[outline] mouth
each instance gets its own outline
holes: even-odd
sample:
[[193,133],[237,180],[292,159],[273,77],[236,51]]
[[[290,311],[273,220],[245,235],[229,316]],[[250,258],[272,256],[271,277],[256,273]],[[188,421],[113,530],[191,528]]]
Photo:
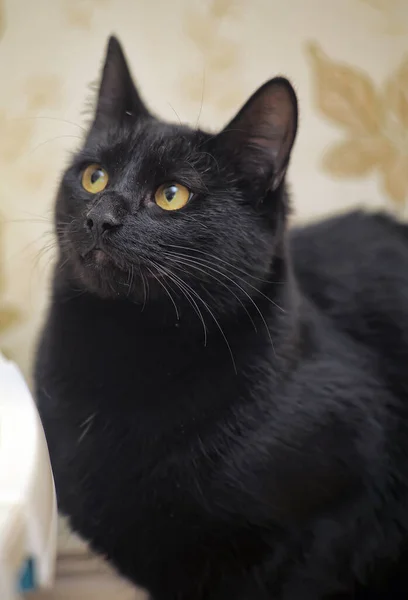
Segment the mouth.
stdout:
[[99,272],[100,275],[108,276],[113,273],[117,275],[122,274],[128,276],[129,272],[134,271],[135,274],[138,273],[146,279],[150,279],[155,280],[163,278],[163,273],[152,265],[149,261],[145,261],[139,258],[134,260],[132,264],[128,264],[116,257],[107,249],[99,245],[91,248],[79,255],[81,266],[87,270]]
[[90,268],[94,268],[100,270],[109,267],[117,267],[116,263],[108,252],[104,249],[98,246],[96,246],[80,255],[80,260],[83,266]]
[[94,248],[89,254],[89,257],[95,264],[99,266],[103,266],[113,261],[111,259],[110,257],[106,251],[102,249],[97,247],[98,248]]
[[91,291],[102,297],[132,296],[133,299],[144,301],[146,292],[145,288],[149,281],[150,296],[153,296],[157,285],[158,289],[162,290],[159,280],[163,279],[163,273],[155,269],[149,262],[135,257],[131,264],[127,264],[108,249],[99,244],[89,248],[77,254],[77,273],[81,281]]

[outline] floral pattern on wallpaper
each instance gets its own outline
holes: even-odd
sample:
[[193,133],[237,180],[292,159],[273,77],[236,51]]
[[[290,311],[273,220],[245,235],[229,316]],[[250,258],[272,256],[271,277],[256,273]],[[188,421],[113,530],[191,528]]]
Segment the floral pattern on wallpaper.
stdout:
[[323,159],[323,167],[328,174],[340,178],[362,178],[373,172],[380,173],[383,190],[394,203],[401,205],[408,200],[408,54],[380,87],[376,86],[370,76],[355,66],[347,65],[329,58],[317,44],[310,44],[309,51],[315,83],[315,101],[319,111],[343,131],[343,139],[330,147]]
[[368,7],[375,10],[381,19],[380,24],[381,31],[389,35],[402,35],[408,32],[408,5],[407,0],[359,0],[357,1],[364,4]]
[[38,110],[46,108],[52,109],[59,108],[62,103],[62,86],[61,79],[56,75],[43,74],[29,77],[25,83],[23,92],[27,98],[27,108],[30,110]]
[[234,39],[223,27],[240,16],[241,10],[240,2],[236,0],[211,0],[202,4],[192,3],[186,9],[183,24],[183,30],[203,57],[203,71],[185,75],[183,82],[183,87],[188,90],[190,99],[202,107],[203,101],[209,102],[221,110],[229,111],[236,109],[237,97],[240,97],[241,68],[241,45],[239,39]]
[[9,115],[0,105],[0,159],[3,164],[14,164],[22,154],[28,147],[34,131],[34,122],[26,119],[24,115],[14,118]]
[[101,5],[106,5],[110,0],[63,0],[63,7],[65,16],[67,21],[70,26],[78,29],[87,30],[91,29],[95,9],[101,8]]
[[4,264],[2,260],[3,250],[4,250],[3,245],[4,224],[0,219],[0,341],[2,335],[9,329],[20,321],[21,317],[19,310],[15,307],[7,303],[4,299],[4,294],[6,290],[6,280],[4,270]]
[[[44,74],[40,76],[32,76],[27,79],[22,90],[27,101],[25,111],[17,116],[11,116],[8,111],[0,106],[0,163],[4,165],[14,165],[28,148],[35,129],[33,113],[44,108],[56,108],[61,102],[61,82],[57,76]],[[6,221],[0,216],[0,347],[3,353],[8,354],[2,342],[3,335],[22,321],[22,313],[17,306],[6,301],[7,281],[5,271],[4,248],[4,241],[6,226]],[[34,171],[37,176],[37,180],[33,182],[32,173],[28,169],[21,178],[32,192],[38,182],[38,169],[34,160]],[[0,0],[0,41],[5,29],[4,3]],[[3,173],[3,178],[8,176]]]
[[[6,289],[6,282],[4,270],[4,262],[2,258],[4,249],[2,243],[3,243],[4,225],[0,217],[0,340],[3,333],[4,333],[19,321],[20,315],[18,309],[10,305],[4,300],[4,296]],[[0,40],[5,28],[4,3],[0,0]],[[0,123],[2,118],[0,114]]]

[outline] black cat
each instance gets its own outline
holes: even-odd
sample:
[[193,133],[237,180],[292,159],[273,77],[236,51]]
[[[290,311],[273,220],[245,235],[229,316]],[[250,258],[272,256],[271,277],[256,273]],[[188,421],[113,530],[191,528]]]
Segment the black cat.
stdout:
[[135,88],[118,41],[110,39],[95,117],[84,145],[62,178],[56,204],[56,227],[59,249],[49,313],[38,351],[35,372],[38,403],[49,446],[61,511],[69,516],[72,526],[128,578],[147,589],[155,600],[319,600],[323,598],[407,598],[406,554],[408,531],[408,229],[385,216],[357,212],[287,233],[288,199],[283,182],[297,128],[297,101],[289,81],[278,77],[261,86],[224,130],[215,135],[158,120],[147,110]]

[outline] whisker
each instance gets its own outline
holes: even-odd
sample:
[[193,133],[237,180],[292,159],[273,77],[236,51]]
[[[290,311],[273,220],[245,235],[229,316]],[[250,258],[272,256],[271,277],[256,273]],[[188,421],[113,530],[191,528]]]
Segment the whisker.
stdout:
[[190,288],[191,292],[195,291],[180,277],[178,277],[175,273],[163,266],[161,266],[162,272],[166,273],[169,278],[183,294],[194,310],[199,318],[203,326],[204,336],[204,346],[208,345],[207,344],[207,329],[204,318],[197,304],[191,294],[186,288]]
[[81,137],[76,135],[59,135],[61,136],[56,136],[38,144],[29,154],[29,156],[39,149],[41,147],[48,143],[55,141],[59,139],[68,138],[75,138],[81,141]]
[[219,164],[217,160],[210,152],[204,151],[200,151],[200,154],[204,155],[208,155],[216,164],[218,172],[220,172],[220,168]]
[[202,112],[203,108],[204,95],[205,85],[205,67],[204,65],[203,71],[203,75],[202,90],[200,107],[198,115],[194,129],[195,128],[197,131],[199,122]]
[[231,359],[235,373],[237,375],[237,369],[235,359],[232,350],[231,346],[227,338],[225,333],[216,317],[208,305],[198,293],[190,286],[183,280],[183,283],[190,291],[203,305],[212,318],[220,332],[228,349]]
[[191,168],[196,174],[206,192],[208,192],[209,191],[202,178],[202,174],[197,171],[197,170],[192,163],[187,160],[183,161],[191,167]]
[[139,273],[142,280],[143,290],[143,299],[142,312],[144,311],[146,304],[147,298],[146,283],[144,275],[139,265]]
[[49,224],[50,222],[49,220],[37,218],[35,219],[2,219],[1,222],[5,224],[24,224],[28,223],[33,224],[45,224],[43,223]]
[[[262,312],[251,296],[246,292],[246,290],[235,281],[220,271],[214,268],[207,265],[201,265],[206,267],[205,268],[215,272],[224,277],[233,284],[237,286],[245,295],[253,305],[257,311],[264,325],[266,330],[272,347],[275,355],[276,355],[275,349],[271,334],[268,325],[264,316]],[[199,269],[190,258],[187,264],[189,264],[194,268]],[[211,274],[207,272],[203,269],[200,269],[202,273],[212,276]],[[244,307],[249,317],[250,315],[245,307]],[[255,326],[251,317],[250,317],[251,321]],[[244,306],[242,302],[241,301],[241,305]],[[199,261],[198,264],[202,264]]]
[[150,298],[150,292],[149,279],[147,278],[146,277],[147,294],[146,298],[146,302],[148,302]]
[[[213,260],[217,260],[222,263],[231,268],[241,273],[247,277],[257,280],[263,283],[274,284],[281,284],[284,282],[277,282],[271,281],[257,277],[248,273],[242,269],[225,260],[220,258],[216,255],[200,250],[183,246],[171,244],[166,244],[166,247],[173,248],[195,252],[207,256]],[[190,257],[189,255],[186,256]]]
[[178,114],[172,105],[168,102],[167,101],[168,106],[169,106],[176,116],[178,120],[180,125],[182,126],[183,125],[181,120]]
[[[226,271],[229,272],[236,277],[242,281],[248,286],[259,294],[267,300],[282,312],[285,313],[286,311],[268,296],[260,290],[240,276],[230,271]],[[190,259],[191,261],[191,257],[183,254],[173,253],[174,256],[178,256]],[[212,264],[211,262],[203,259],[195,259],[200,261],[203,264]]]
[[[275,355],[276,357],[275,346],[273,342],[271,333],[265,318],[261,310],[254,300],[247,292],[247,291],[235,281],[220,271],[206,265],[206,268],[216,272],[224,277],[229,281],[238,287],[245,295],[252,304],[260,316],[268,335],[268,337]],[[250,318],[256,332],[257,330],[254,322],[248,311],[242,301],[234,293],[234,296],[240,300],[241,305],[244,307],[245,311]],[[214,276],[202,269],[200,270],[211,277],[215,277]],[[194,268],[198,269],[192,262],[188,263]]]
[[189,220],[195,223],[196,223],[201,227],[207,230],[211,229],[204,223],[192,216],[193,215],[186,214],[185,217],[186,220]]
[[[151,274],[162,287],[165,291],[172,303],[174,307],[176,315],[177,320],[180,321],[180,317],[178,309],[175,301],[173,297],[163,282],[156,275],[150,268],[146,266],[146,267]],[[157,268],[157,267],[154,262],[150,260],[149,262],[155,267]]]
[[[180,264],[191,266],[197,270],[211,277],[228,290],[238,301],[246,313],[252,324],[255,331],[257,333],[257,328],[248,310],[245,305],[236,293],[224,282],[212,274],[194,265],[184,262],[180,262]],[[194,275],[190,270],[190,274]],[[249,299],[253,302],[251,298]]]
[[129,271],[129,276],[127,285],[128,287],[127,297],[129,297],[130,294],[133,286],[134,272],[134,267],[132,264],[131,267]]
[[41,116],[29,116],[25,117],[15,117],[11,119],[14,120],[46,120],[57,121],[63,123],[72,125],[80,129],[86,133],[86,129],[82,126],[72,121],[65,119],[55,117]]

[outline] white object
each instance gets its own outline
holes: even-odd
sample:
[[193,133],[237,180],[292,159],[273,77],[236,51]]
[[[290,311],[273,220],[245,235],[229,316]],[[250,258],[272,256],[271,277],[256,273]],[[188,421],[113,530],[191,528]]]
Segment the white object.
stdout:
[[57,511],[55,491],[47,447],[44,434],[34,401],[20,372],[14,363],[6,360],[0,354],[0,600],[15,600],[21,597],[19,590],[21,573],[28,560],[32,561],[35,587],[50,587],[53,583],[57,540]]

